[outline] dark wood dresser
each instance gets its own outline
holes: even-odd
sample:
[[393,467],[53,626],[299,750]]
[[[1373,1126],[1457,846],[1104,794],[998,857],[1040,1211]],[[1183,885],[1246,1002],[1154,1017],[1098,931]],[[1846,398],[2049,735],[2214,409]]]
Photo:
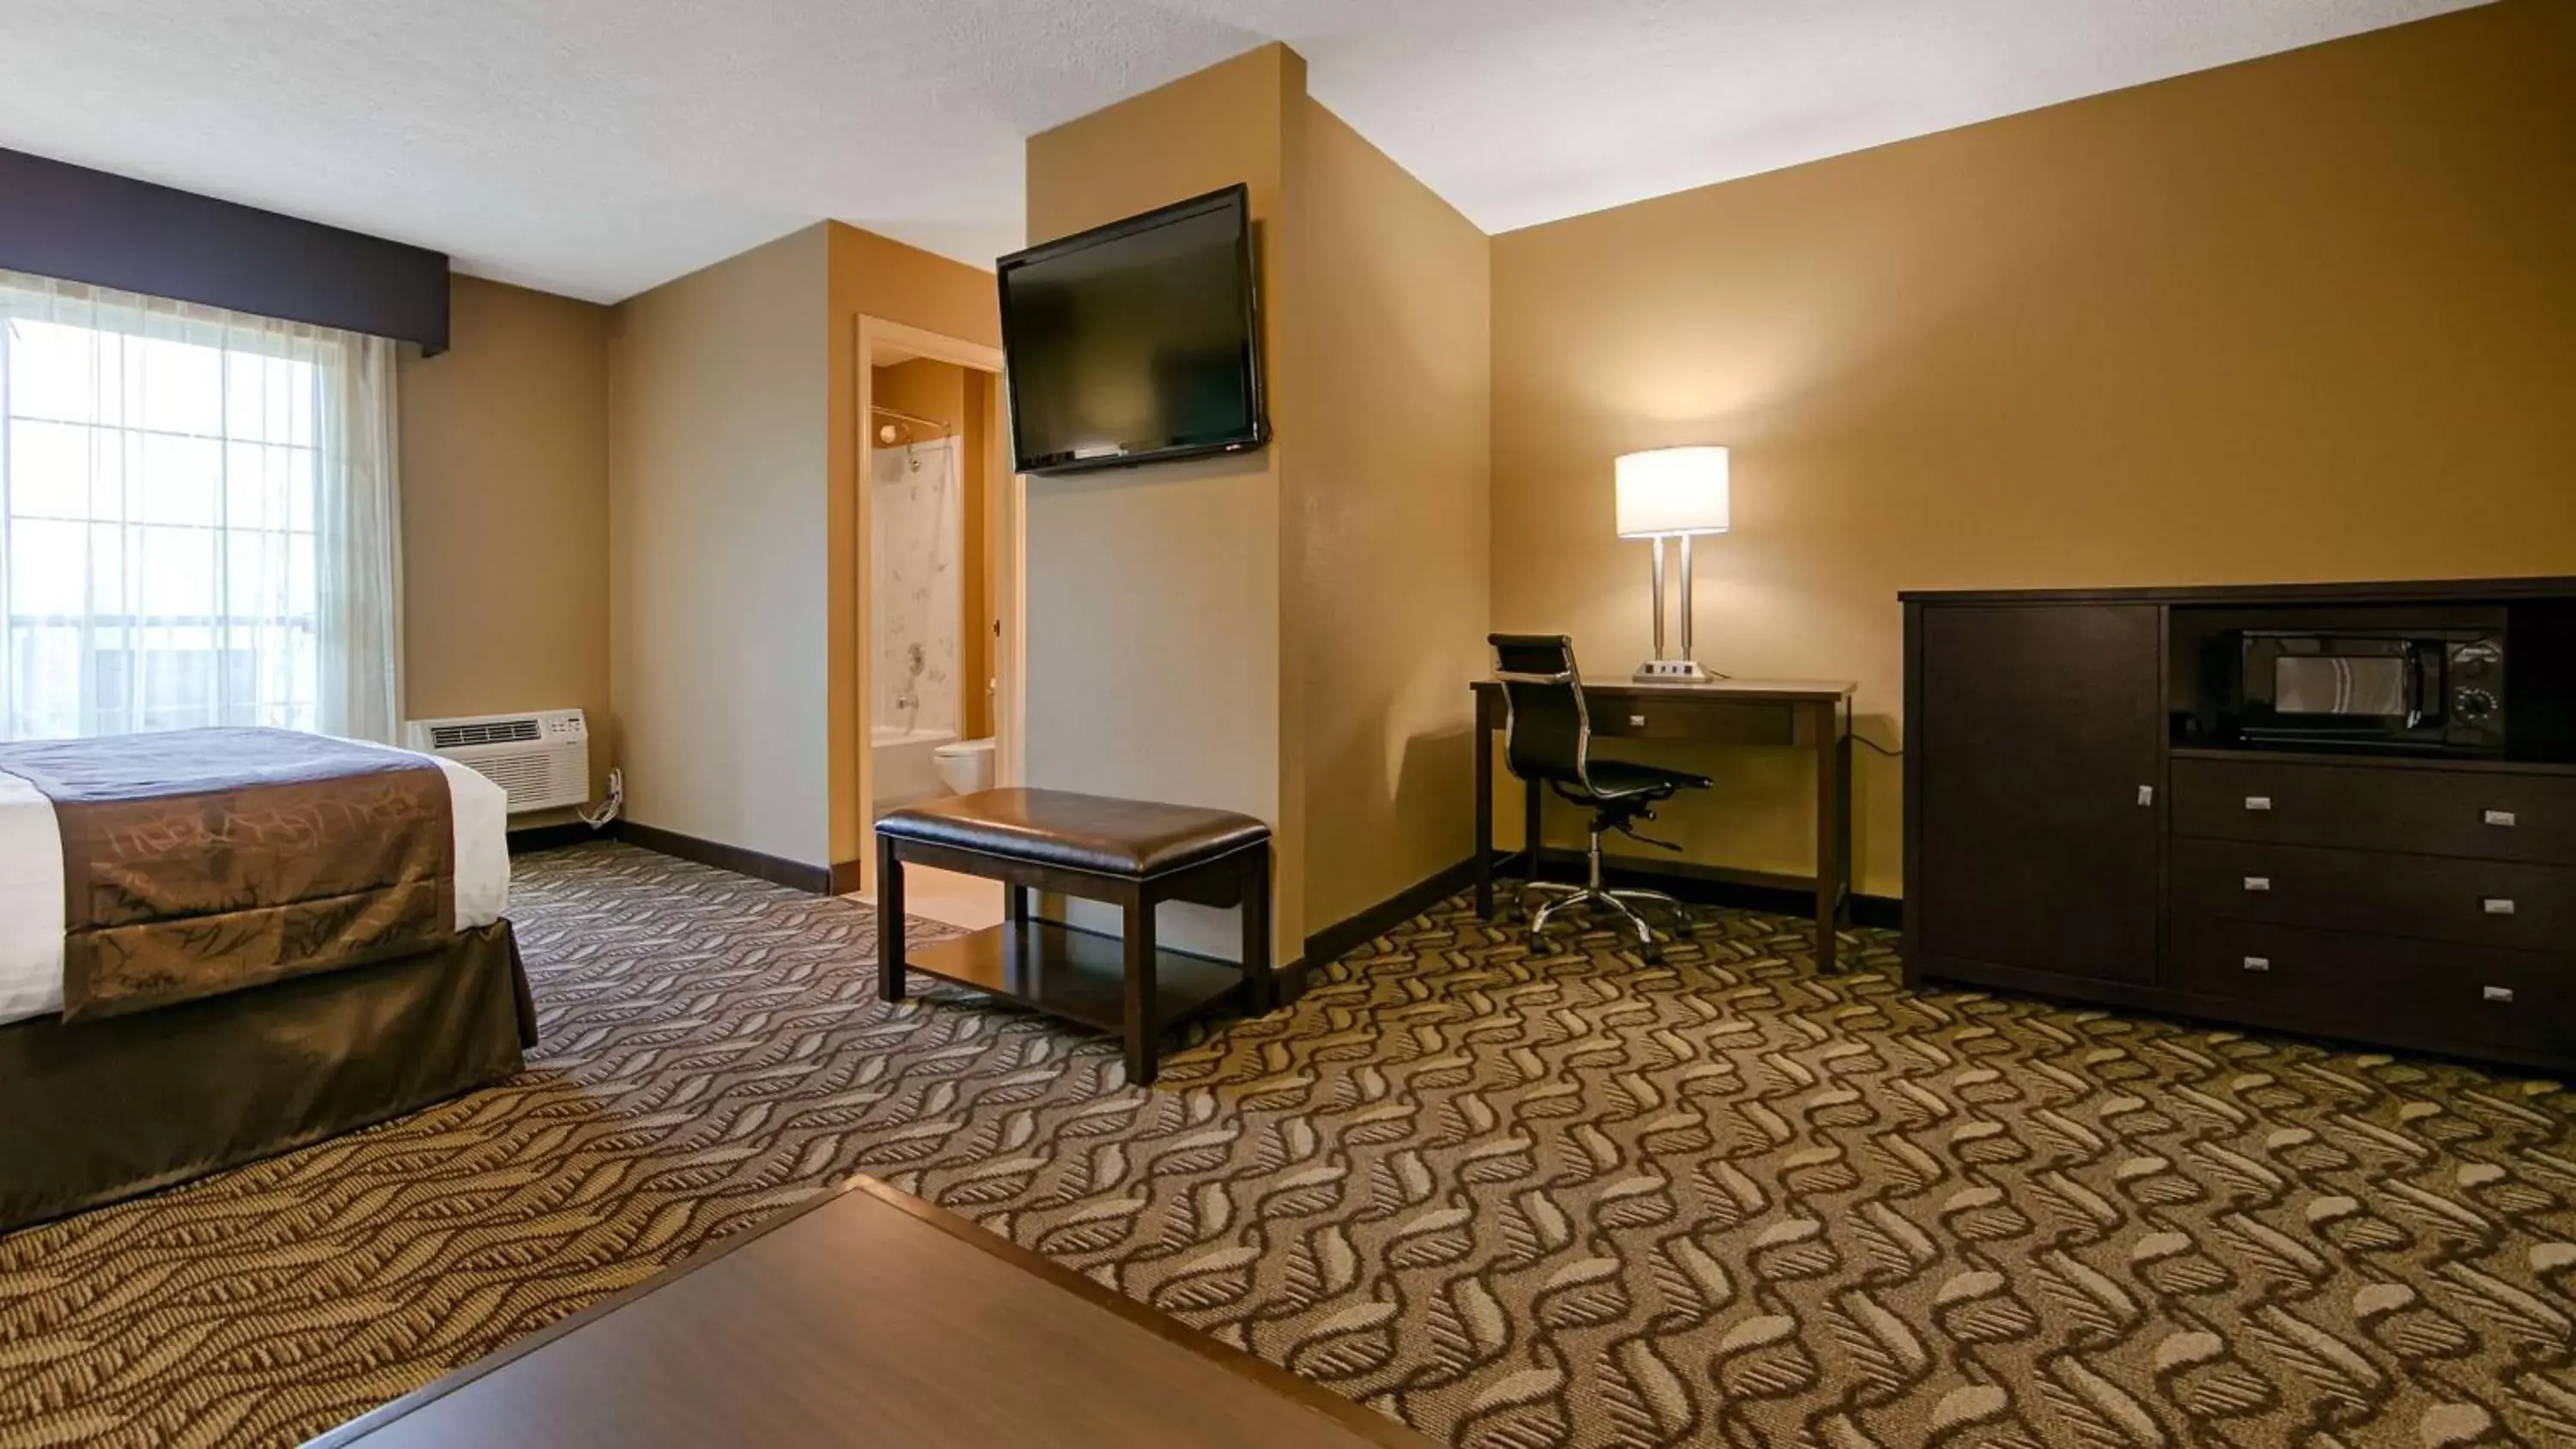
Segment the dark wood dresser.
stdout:
[[1931,980],[1995,987],[2553,1070],[2576,1069],[2576,579],[1906,595],[1905,952],[1909,985]]

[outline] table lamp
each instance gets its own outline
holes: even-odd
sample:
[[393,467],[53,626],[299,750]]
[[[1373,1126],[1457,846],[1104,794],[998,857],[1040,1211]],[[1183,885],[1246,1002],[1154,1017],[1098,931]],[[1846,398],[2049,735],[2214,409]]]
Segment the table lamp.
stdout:
[[[1659,449],[1619,456],[1615,463],[1616,526],[1619,537],[1645,539],[1651,544],[1654,612],[1653,657],[1636,671],[1636,680],[1656,682],[1704,682],[1725,677],[1705,670],[1692,656],[1692,539],[1699,535],[1729,531],[1729,451],[1723,446],[1692,446]],[[1665,542],[1678,537],[1680,548],[1680,617],[1678,654],[1668,657],[1665,640]]]

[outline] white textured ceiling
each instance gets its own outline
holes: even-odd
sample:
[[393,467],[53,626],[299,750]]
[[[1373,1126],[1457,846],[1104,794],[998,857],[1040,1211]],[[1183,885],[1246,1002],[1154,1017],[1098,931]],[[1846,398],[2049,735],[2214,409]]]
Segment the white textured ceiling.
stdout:
[[2476,0],[0,0],[0,144],[413,242],[451,253],[461,270],[598,300],[615,300],[828,216],[983,265],[1020,242],[1022,137],[1273,38],[1309,57],[1311,92],[1489,231],[1507,230],[2456,9]]

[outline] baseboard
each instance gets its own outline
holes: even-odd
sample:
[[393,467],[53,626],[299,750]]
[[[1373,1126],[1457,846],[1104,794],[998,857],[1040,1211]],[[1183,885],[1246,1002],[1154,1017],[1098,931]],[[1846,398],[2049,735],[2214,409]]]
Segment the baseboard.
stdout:
[[[1812,887],[1805,878],[1681,862],[1642,862],[1633,857],[1605,857],[1604,879],[1614,885],[1661,890],[1685,902],[1796,917],[1811,917],[1815,909]],[[1893,930],[1902,927],[1902,899],[1854,893],[1846,899],[1851,924]],[[1586,864],[1582,851],[1549,846],[1541,857],[1552,879],[1581,879]],[[1495,867],[1498,873],[1520,857],[1498,853]],[[1497,893],[1507,888],[1507,877],[1497,875]]]
[[569,847],[618,837],[617,827],[597,828],[578,822],[566,822],[510,830],[507,835],[509,853],[515,856]]
[[1280,972],[1289,997],[1302,989],[1305,977],[1472,886],[1474,861],[1471,856],[1441,870],[1377,904],[1307,936],[1302,957]]
[[[619,840],[648,850],[815,894],[835,893],[836,868],[789,860],[626,820],[617,829]],[[855,863],[848,867],[855,882]]]

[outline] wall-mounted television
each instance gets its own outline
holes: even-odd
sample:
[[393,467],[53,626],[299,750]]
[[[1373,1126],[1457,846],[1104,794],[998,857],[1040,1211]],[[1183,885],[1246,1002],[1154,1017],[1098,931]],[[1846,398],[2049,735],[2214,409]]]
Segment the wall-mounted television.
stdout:
[[1259,320],[1246,187],[1240,184],[1001,258],[997,270],[1016,471],[1052,474],[1256,448],[1267,441]]

